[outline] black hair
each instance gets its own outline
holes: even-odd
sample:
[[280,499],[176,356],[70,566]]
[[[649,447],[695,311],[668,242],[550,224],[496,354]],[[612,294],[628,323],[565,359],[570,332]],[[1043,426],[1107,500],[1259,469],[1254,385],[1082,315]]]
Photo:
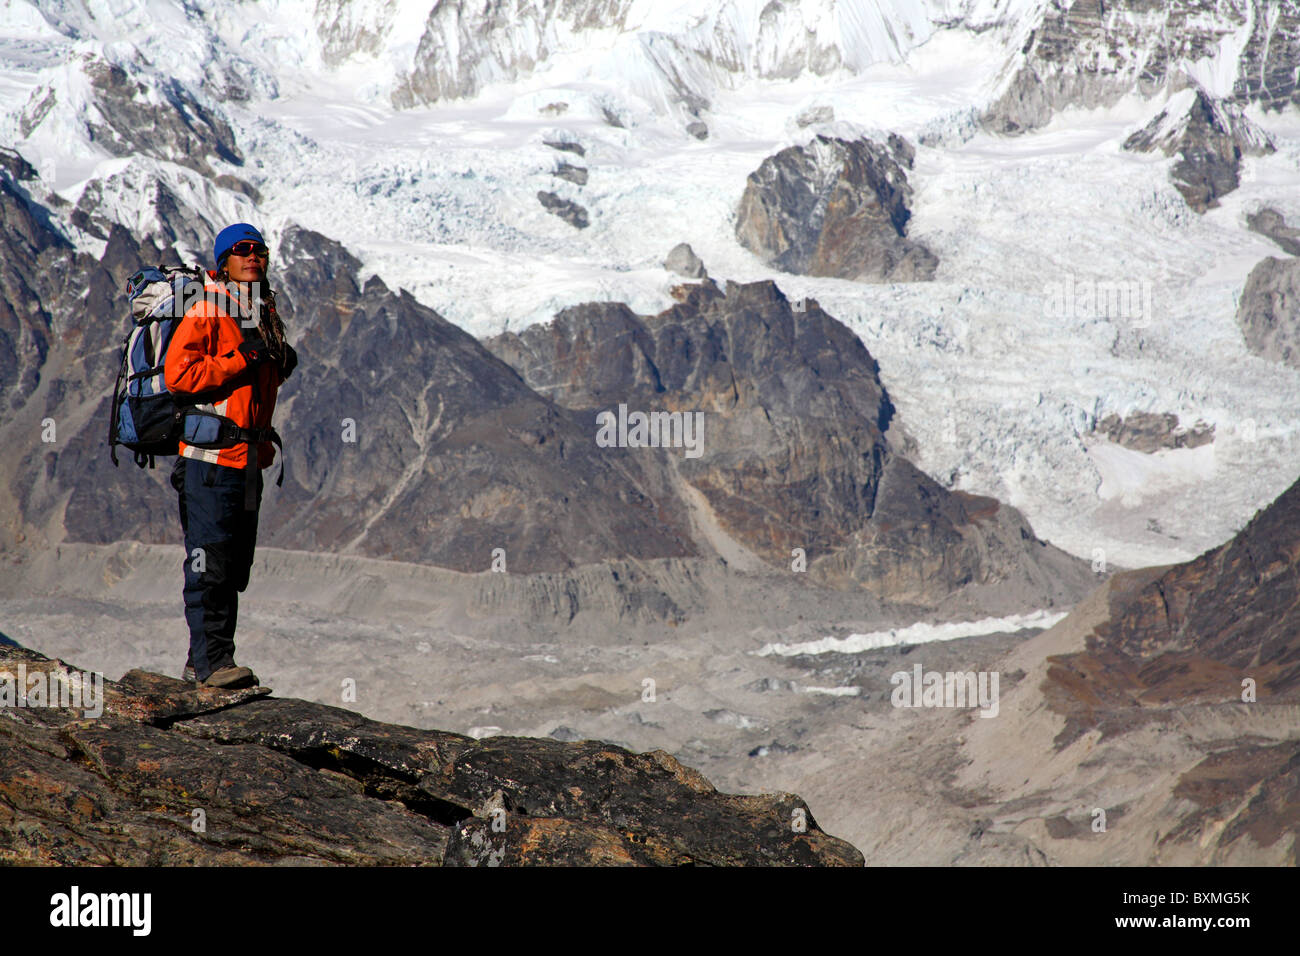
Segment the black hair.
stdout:
[[[258,329],[262,338],[271,354],[278,357],[286,354],[286,331],[275,304],[275,292],[263,281],[248,284],[258,286],[262,305],[258,317]],[[217,279],[224,283],[235,281],[231,279],[225,267],[225,258],[223,258],[216,273]]]

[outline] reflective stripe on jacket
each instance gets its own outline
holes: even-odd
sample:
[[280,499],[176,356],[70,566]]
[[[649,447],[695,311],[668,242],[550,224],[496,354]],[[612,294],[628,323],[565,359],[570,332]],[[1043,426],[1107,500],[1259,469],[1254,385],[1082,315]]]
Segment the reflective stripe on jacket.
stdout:
[[[175,331],[167,352],[164,375],[168,389],[201,408],[228,417],[242,428],[270,428],[281,377],[275,362],[267,362],[252,370],[238,348],[245,338],[257,338],[257,328],[244,329],[238,320],[221,307],[226,291],[217,281],[214,273],[209,271],[205,278],[205,297],[190,307]],[[204,449],[191,446],[182,441],[179,452],[185,457],[242,469],[247,465],[247,442],[223,449]],[[271,464],[276,453],[273,443],[266,441],[258,444],[257,464],[262,470]]]

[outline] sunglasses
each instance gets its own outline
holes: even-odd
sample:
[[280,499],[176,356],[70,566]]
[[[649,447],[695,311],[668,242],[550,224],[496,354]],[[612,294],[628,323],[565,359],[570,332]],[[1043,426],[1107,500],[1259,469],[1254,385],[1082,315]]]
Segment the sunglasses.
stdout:
[[266,245],[250,240],[242,240],[235,243],[230,250],[230,254],[242,257],[247,257],[253,255],[266,259],[269,259],[269,249]]

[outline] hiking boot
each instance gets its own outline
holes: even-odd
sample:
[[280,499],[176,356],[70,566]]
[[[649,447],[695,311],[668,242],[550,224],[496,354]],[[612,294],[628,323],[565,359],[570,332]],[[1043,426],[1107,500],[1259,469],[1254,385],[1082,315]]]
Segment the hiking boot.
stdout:
[[258,686],[258,680],[250,668],[231,665],[220,668],[213,672],[206,680],[201,682],[201,686],[229,689],[240,689]]

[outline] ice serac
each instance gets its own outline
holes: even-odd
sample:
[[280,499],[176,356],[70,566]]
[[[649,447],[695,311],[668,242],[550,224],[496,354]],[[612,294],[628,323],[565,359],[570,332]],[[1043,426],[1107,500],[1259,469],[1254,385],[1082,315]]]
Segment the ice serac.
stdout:
[[1300,101],[1294,67],[1300,36],[1300,5],[1294,0],[1063,0],[1041,4],[1036,15],[1014,25],[1024,39],[1006,63],[999,89],[983,118],[984,125],[994,132],[1017,133],[1044,126],[1056,112],[1069,107],[1093,108],[1110,106],[1131,92],[1147,98],[1160,92],[1175,93],[1190,81],[1204,85],[1213,95],[1242,105],[1257,102],[1269,109]]
[[1180,91],[1140,130],[1127,137],[1123,149],[1139,152],[1159,151],[1178,160],[1170,171],[1171,180],[1192,208],[1201,213],[1219,205],[1218,198],[1238,188],[1243,157],[1265,155],[1275,151],[1275,146],[1267,133],[1248,120],[1237,106],[1211,96],[1201,87]]
[[[354,712],[295,699],[255,698],[248,692],[200,688],[152,673],[132,670],[119,681],[104,681],[99,718],[72,707],[6,707],[0,715],[0,863],[34,865],[610,865],[863,865],[855,847],[822,831],[804,801],[794,794],[735,795],[719,793],[702,775],[663,752],[637,753],[597,741],[569,742],[500,736],[479,741],[457,734],[378,723]],[[31,675],[76,672],[61,661],[0,643],[0,670]]]
[[867,138],[851,141],[819,135],[806,146],[791,146],[766,159],[748,178],[739,206],[735,230],[739,242],[774,267],[790,273],[883,282],[925,281],[933,278],[939,260],[924,244],[907,237],[911,191],[906,172],[912,165],[914,152],[910,143],[894,134],[883,143]]
[[1248,277],[1239,302],[1236,318],[1248,348],[1262,357],[1300,368],[1300,259],[1267,257],[1255,266]]
[[609,448],[609,455],[637,460],[669,497],[701,498],[705,507],[696,509],[698,546],[707,554],[712,540],[699,529],[714,522],[733,546],[779,570],[790,569],[794,549],[803,549],[812,579],[842,589],[863,589],[886,599],[934,606],[967,586],[1021,588],[1021,599],[1044,606],[1077,598],[1095,582],[1085,564],[1036,539],[1021,515],[993,499],[947,491],[903,458],[886,440],[895,413],[875,361],[855,334],[812,301],[792,304],[771,281],[719,288],[707,282],[680,288],[681,303],[656,316],[641,316],[622,305],[594,303],[563,310],[552,323],[498,336],[485,343],[533,385],[594,430],[599,412],[633,411],[699,414],[702,427],[700,453],[693,457],[676,448]]

